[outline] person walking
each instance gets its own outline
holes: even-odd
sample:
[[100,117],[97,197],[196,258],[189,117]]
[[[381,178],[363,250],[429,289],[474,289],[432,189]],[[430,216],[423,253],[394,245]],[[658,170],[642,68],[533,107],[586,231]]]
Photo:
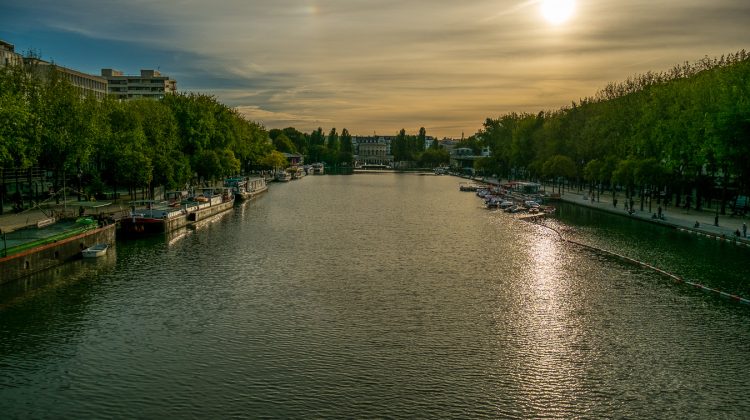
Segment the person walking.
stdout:
[[742,225],[742,229],[743,237],[746,238],[747,238],[747,226],[745,222],[744,221]]

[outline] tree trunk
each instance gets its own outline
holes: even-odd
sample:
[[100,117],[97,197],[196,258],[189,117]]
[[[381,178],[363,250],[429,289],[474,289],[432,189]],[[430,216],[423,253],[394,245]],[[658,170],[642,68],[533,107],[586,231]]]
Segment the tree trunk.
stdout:
[[5,173],[5,169],[4,168],[0,168],[0,215],[4,214],[4,207],[6,195]]
[[644,209],[644,187],[642,184],[640,187],[640,211],[643,211]]
[[721,203],[721,207],[720,211],[722,215],[726,215],[726,200],[727,200],[726,196],[728,180],[728,174],[725,166],[723,169],[723,173],[724,175],[722,184]]

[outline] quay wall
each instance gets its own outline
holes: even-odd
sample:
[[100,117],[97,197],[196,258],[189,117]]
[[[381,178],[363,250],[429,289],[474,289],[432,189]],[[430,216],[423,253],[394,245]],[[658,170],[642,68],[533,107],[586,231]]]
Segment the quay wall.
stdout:
[[184,227],[188,224],[187,215],[180,215],[180,216],[168,219],[165,220],[164,224],[165,224],[164,228],[165,232],[170,232]]
[[16,254],[11,255],[0,259],[0,284],[2,284],[25,277],[64,263],[73,259],[80,258],[82,250],[98,243],[107,243],[111,245],[115,244],[115,225],[111,224],[103,227],[97,228],[63,240],[41,246]]
[[217,205],[211,205],[205,208],[201,208],[193,212],[188,214],[187,220],[189,223],[193,223],[198,222],[205,219],[217,214],[228,210],[234,207],[234,199]]

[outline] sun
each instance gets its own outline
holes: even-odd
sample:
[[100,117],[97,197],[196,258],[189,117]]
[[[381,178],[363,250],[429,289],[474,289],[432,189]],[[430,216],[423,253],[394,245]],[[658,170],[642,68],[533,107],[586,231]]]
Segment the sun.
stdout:
[[543,16],[550,24],[557,25],[561,24],[571,18],[575,11],[575,0],[543,0],[540,2],[541,6],[541,11]]

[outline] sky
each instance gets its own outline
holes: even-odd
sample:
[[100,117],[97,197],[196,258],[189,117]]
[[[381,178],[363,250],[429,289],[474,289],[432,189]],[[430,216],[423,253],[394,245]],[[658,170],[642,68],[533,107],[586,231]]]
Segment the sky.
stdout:
[[750,43],[750,0],[466,0],[158,0],[0,0],[0,39],[15,45],[17,52],[33,51],[56,64],[97,75],[102,68],[113,68],[135,75],[142,69],[156,69],[176,80],[178,90],[209,94],[269,129],[292,126],[307,133],[318,127],[348,129],[353,135],[394,135],[402,128],[413,135],[424,126],[429,136],[458,138],[474,134],[487,118],[496,118],[507,113],[555,110],[596,93],[608,83],[621,81],[640,73],[666,70],[677,64],[747,49]]

